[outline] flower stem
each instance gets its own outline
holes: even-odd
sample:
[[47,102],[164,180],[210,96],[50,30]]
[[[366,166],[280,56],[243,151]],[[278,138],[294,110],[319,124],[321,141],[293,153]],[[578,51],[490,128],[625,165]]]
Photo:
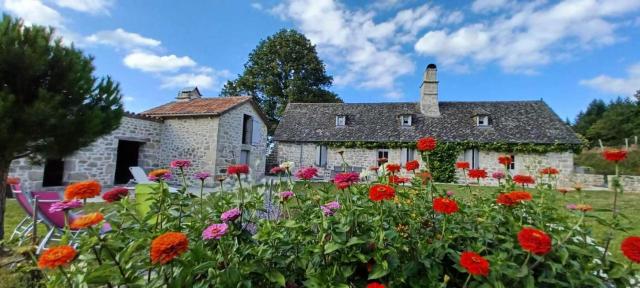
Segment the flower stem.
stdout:
[[471,276],[471,274],[468,274],[468,276],[465,281],[463,285],[463,288],[466,288],[470,280]]

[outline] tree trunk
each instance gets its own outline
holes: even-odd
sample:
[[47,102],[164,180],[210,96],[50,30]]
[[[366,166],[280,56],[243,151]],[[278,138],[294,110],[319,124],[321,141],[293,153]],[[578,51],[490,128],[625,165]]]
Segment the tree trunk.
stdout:
[[11,161],[0,161],[0,240],[3,240],[5,232],[4,227],[4,219],[6,207],[7,185],[7,178]]

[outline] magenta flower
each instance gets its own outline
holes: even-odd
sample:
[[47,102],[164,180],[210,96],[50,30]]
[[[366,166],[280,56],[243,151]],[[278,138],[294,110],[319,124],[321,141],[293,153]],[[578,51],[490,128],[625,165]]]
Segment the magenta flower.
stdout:
[[318,170],[317,168],[313,167],[306,167],[298,170],[295,174],[296,177],[300,179],[307,180],[309,180],[317,176]]
[[446,191],[446,195],[450,197],[454,195],[454,191],[448,190],[450,191]]
[[341,208],[340,204],[336,201],[332,201],[320,207],[323,212],[325,216],[330,216],[334,215],[337,210]]
[[500,180],[505,178],[505,174],[504,173],[500,171],[497,171],[492,173],[492,178],[499,180]]
[[291,191],[282,191],[284,192],[280,192],[279,196],[281,197],[283,201],[285,201],[294,196],[296,195]]
[[575,204],[568,204],[567,203],[566,208],[570,210],[575,210],[577,209],[577,205]]
[[149,180],[152,181],[164,180],[165,181],[169,180],[173,178],[173,175],[170,173],[166,173],[159,177],[151,175],[149,176],[148,177]]
[[101,236],[102,235],[103,235],[111,231],[112,231],[112,227],[109,223],[105,221],[102,226],[99,232]]
[[346,183],[351,184],[355,183],[359,181],[359,173],[355,172],[346,172],[344,173],[340,173],[336,174],[334,179],[334,183]]
[[69,210],[82,207],[83,205],[81,201],[77,200],[66,200],[62,201],[56,202],[51,205],[48,212],[53,213],[60,212]]
[[190,167],[191,165],[191,161],[187,160],[174,160],[170,162],[170,167],[173,168],[183,168],[185,169]]
[[231,209],[226,211],[221,214],[221,220],[224,222],[234,221],[236,219],[241,215],[241,212],[239,208],[233,208]]
[[225,222],[221,224],[213,224],[206,228],[202,233],[202,239],[205,240],[215,239],[219,239],[227,233],[228,226]]
[[280,174],[286,171],[285,170],[285,169],[278,166],[271,168],[270,171],[271,174]]
[[198,172],[194,174],[194,177],[199,180],[204,181],[212,175],[208,172],[202,171],[203,172]]

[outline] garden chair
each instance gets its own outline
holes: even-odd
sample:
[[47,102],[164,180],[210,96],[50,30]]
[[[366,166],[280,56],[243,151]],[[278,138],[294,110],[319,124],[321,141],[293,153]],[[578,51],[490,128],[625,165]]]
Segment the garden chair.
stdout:
[[[9,240],[18,239],[18,245],[22,245],[29,237],[34,227],[33,224],[33,209],[29,197],[26,193],[21,190],[20,184],[10,184],[11,192],[21,208],[22,208],[26,215],[19,223],[15,228]],[[42,220],[38,217],[36,221],[36,224],[42,223]]]
[[[136,166],[131,166],[133,167],[129,167],[129,169],[134,178],[135,182],[138,184],[156,184],[158,183],[149,180],[147,175],[144,170],[140,167]],[[174,193],[178,191],[177,188],[168,186],[170,187],[168,187],[169,192]]]
[[[59,242],[66,231],[64,231],[65,225],[64,212],[50,212],[49,209],[52,204],[62,200],[59,193],[54,191],[41,191],[32,193],[32,199],[37,197],[38,201],[36,208],[37,208],[38,217],[50,228],[40,243],[35,253],[38,254],[42,251],[52,242]],[[71,229],[71,240],[75,239],[80,232],[79,230],[75,230]],[[69,223],[79,216],[75,213],[74,213],[69,213]]]

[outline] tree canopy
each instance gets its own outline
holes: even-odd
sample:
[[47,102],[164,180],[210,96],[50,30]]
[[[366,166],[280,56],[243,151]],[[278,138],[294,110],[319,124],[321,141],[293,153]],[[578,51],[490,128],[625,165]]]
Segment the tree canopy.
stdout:
[[580,112],[577,117],[573,126],[575,131],[586,137],[593,145],[597,144],[598,140],[602,140],[604,144],[613,145],[619,145],[624,142],[625,138],[633,139],[636,136],[640,136],[640,102],[632,100],[628,98],[618,98],[606,104],[603,100],[593,100],[584,112]]
[[0,120],[0,214],[0,240],[3,234],[6,187],[6,179],[10,163],[16,159],[28,157],[36,163],[45,159],[63,157],[91,143],[101,136],[117,128],[123,113],[119,85],[108,77],[98,78],[94,76],[93,58],[85,55],[79,50],[71,46],[64,45],[61,40],[54,38],[53,29],[40,26],[25,26],[22,21],[4,15],[0,27]]
[[293,102],[343,102],[336,94],[327,89],[332,85],[333,78],[326,74],[324,63],[318,56],[314,45],[302,34],[294,30],[283,29],[259,43],[257,47],[250,53],[248,61],[244,64],[244,72],[236,79],[225,84],[220,94],[222,96],[230,96],[249,95],[254,96],[271,122],[277,123],[287,104]]

